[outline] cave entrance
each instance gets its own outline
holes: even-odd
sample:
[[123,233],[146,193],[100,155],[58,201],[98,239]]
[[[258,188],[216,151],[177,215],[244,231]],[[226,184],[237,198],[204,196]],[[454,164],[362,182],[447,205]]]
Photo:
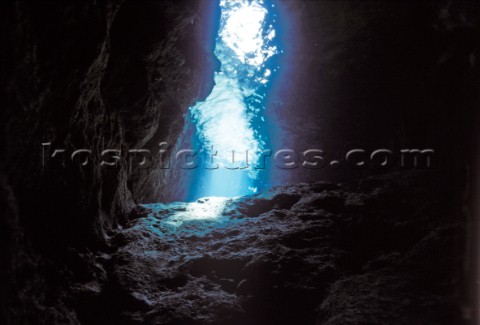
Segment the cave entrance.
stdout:
[[221,69],[214,74],[215,85],[210,95],[203,101],[190,108],[188,120],[195,125],[194,145],[199,148],[208,164],[195,169],[191,178],[187,200],[191,201],[203,197],[231,197],[251,194],[268,187],[268,171],[262,169],[262,159],[269,144],[267,115],[265,108],[265,100],[272,77],[278,68],[271,59],[280,52],[275,40],[276,36],[274,4],[266,0],[220,0],[220,21],[214,53],[221,64]]

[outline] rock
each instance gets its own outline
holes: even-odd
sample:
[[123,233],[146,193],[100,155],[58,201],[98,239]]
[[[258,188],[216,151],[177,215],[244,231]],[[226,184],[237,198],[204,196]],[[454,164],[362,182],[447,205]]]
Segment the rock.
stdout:
[[[459,230],[435,195],[424,195],[420,202],[414,192],[411,196],[388,195],[381,200],[358,190],[357,184],[351,183],[340,189],[336,187],[318,193],[313,185],[277,187],[268,193],[225,201],[226,209],[234,209],[239,216],[233,219],[221,211],[213,218],[178,221],[183,212],[179,206],[189,209],[189,203],[179,203],[150,205],[149,215],[132,220],[125,229],[119,231],[124,237],[113,256],[110,277],[116,293],[105,300],[124,310],[122,322],[163,323],[188,322],[214,325],[227,319],[232,323],[285,324],[354,324],[454,323],[461,317],[455,295],[462,264],[452,247]],[[374,183],[394,193],[402,190],[393,176],[380,178]],[[430,217],[412,219],[411,215],[423,211],[426,202],[436,203],[429,206]],[[424,189],[436,186],[436,179],[429,176],[413,175],[414,179],[424,177]],[[278,211],[276,201],[280,197],[288,202]],[[216,200],[203,200],[201,207],[216,204]],[[398,211],[399,202],[409,206],[407,210]],[[157,246],[168,237],[169,245]],[[121,301],[130,301],[128,307],[121,305]],[[391,213],[401,214],[392,219]],[[415,191],[424,191],[418,186]],[[148,230],[151,236],[143,235]],[[362,214],[354,213],[360,209]]]

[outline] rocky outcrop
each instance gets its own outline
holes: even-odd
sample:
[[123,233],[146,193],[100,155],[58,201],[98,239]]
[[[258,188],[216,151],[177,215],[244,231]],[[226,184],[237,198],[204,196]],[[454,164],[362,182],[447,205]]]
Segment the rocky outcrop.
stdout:
[[464,218],[443,189],[446,185],[437,173],[398,174],[346,184],[318,183],[279,187],[260,195],[235,199],[207,198],[191,203],[152,204],[138,207],[126,227],[113,235],[115,252],[95,256],[102,275],[89,280],[78,293],[83,302],[81,317],[86,323],[101,323],[98,315],[126,324],[439,324],[460,324],[463,228]]

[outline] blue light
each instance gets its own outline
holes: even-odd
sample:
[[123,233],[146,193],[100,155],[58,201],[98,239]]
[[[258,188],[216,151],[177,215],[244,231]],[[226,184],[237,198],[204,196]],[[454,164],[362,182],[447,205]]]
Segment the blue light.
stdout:
[[[226,196],[231,197],[256,193],[261,186],[262,172],[254,168],[258,165],[261,154],[268,143],[268,136],[265,127],[264,100],[273,69],[268,66],[268,60],[279,52],[273,42],[276,36],[276,31],[264,0],[223,0],[220,2],[221,16],[215,50],[215,54],[221,63],[221,70],[214,75],[215,85],[210,95],[203,101],[190,108],[191,119],[196,127],[196,141],[210,156],[215,154],[215,161],[219,168],[215,170],[196,169],[189,198],[194,199],[207,196]],[[232,151],[235,155],[235,164],[242,167],[237,170],[226,169],[232,166]]]

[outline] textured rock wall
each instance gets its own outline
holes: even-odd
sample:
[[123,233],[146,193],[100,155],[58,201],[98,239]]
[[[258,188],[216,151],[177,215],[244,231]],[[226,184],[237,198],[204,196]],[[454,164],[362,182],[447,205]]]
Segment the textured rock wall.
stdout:
[[[432,148],[436,150],[443,169],[458,168],[467,161],[472,166],[472,152],[477,151],[472,140],[476,138],[476,128],[479,118],[480,99],[478,89],[480,74],[478,60],[480,48],[480,7],[477,1],[458,0],[454,1],[384,1],[279,1],[279,16],[289,19],[279,19],[281,29],[279,36],[284,44],[285,52],[279,62],[281,68],[271,95],[269,109],[272,115],[278,115],[280,139],[276,139],[279,146],[293,147],[298,151],[313,147],[325,150],[327,160],[342,159],[347,151],[353,148],[373,149],[386,148],[396,152],[403,148]],[[346,168],[335,169],[327,167],[320,171],[281,172],[272,179],[292,181],[318,179],[344,180],[379,172],[373,168],[357,171]]]
[[[5,3],[1,5],[2,44],[2,110],[0,114],[1,145],[0,171],[1,175],[2,289],[2,323],[75,322],[75,316],[56,302],[68,267],[62,268],[55,263],[76,267],[74,254],[69,255],[64,251],[68,247],[89,247],[95,249],[108,245],[108,236],[105,232],[124,222],[136,201],[164,190],[159,179],[151,179],[152,175],[129,171],[127,158],[123,155],[118,167],[109,169],[99,166],[101,150],[143,148],[155,150],[160,141],[176,139],[183,123],[183,114],[192,103],[206,96],[212,86],[215,61],[213,56],[212,17],[209,13],[216,1],[131,1],[105,2],[89,1],[81,3],[68,2],[27,2]],[[42,166],[42,143],[50,142],[49,156],[55,147],[67,150],[67,159],[50,159]],[[76,149],[92,149],[91,162],[86,167],[71,161],[68,156]],[[36,319],[38,311],[53,305],[57,306],[44,312],[41,319]]]

